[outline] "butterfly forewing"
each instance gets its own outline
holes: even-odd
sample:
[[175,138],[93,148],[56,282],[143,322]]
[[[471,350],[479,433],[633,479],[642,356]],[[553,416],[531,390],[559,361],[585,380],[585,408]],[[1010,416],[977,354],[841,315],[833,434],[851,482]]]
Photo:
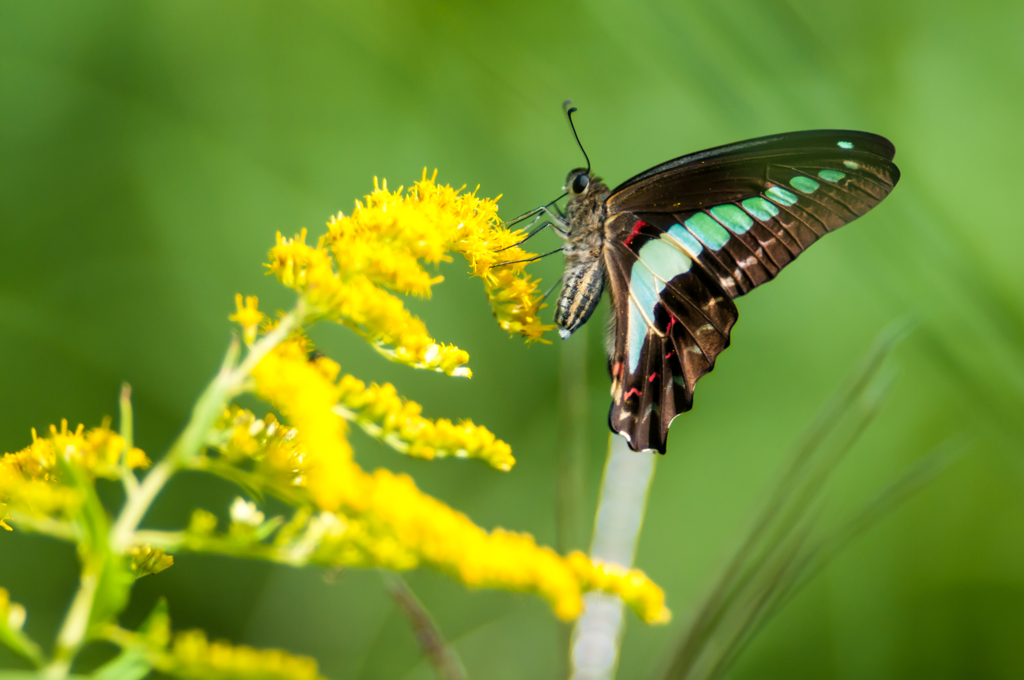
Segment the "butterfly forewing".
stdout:
[[641,174],[613,190],[607,202],[604,255],[615,306],[616,329],[610,426],[629,438],[632,448],[664,451],[668,427],[676,414],[690,409],[695,382],[713,368],[716,356],[728,346],[729,332],[738,315],[732,300],[771,279],[817,239],[861,216],[887,196],[900,177],[892,160],[894,149],[887,139],[867,133],[848,131],[809,131],[752,140],[682,157]]

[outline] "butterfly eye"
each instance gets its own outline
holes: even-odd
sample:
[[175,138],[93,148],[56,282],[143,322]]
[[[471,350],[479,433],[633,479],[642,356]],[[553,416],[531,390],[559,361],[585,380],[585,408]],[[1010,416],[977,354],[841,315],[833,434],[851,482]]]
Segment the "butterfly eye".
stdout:
[[589,177],[585,174],[578,175],[573,181],[571,187],[573,194],[580,194],[585,191],[589,183]]

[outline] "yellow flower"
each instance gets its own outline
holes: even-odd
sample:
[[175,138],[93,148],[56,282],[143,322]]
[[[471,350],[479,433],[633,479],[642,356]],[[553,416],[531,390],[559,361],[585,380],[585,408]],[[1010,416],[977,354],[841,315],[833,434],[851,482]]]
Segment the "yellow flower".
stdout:
[[272,413],[258,420],[252,412],[237,406],[231,406],[215,426],[215,431],[221,434],[220,439],[213,443],[224,460],[233,465],[238,465],[244,460],[255,461],[255,472],[273,488],[286,488],[304,485],[308,474],[308,462],[298,439],[296,430],[279,422]]
[[645,623],[660,624],[668,623],[671,618],[671,612],[665,605],[664,591],[638,569],[627,569],[619,565],[600,561],[593,561],[581,552],[574,552],[568,556],[568,562],[586,590],[597,590],[618,595]]
[[[416,367],[442,371],[449,375],[469,377],[468,354],[454,346],[436,342],[428,333],[425,325],[388,291],[429,297],[432,286],[444,278],[429,274],[423,265],[435,265],[450,259],[448,252],[461,253],[470,264],[471,273],[483,279],[492,310],[502,328],[534,342],[555,326],[542,324],[538,315],[543,306],[537,291],[537,282],[524,273],[525,262],[494,267],[502,262],[528,259],[531,255],[516,247],[524,233],[505,229],[498,218],[496,201],[480,198],[435,182],[436,174],[428,179],[424,170],[423,178],[408,191],[389,192],[386,181],[358,203],[352,215],[331,217],[327,232],[314,247],[306,243],[306,230],[291,239],[277,235],[277,245],[270,250],[269,270],[285,285],[301,294],[308,306],[310,319],[326,318],[348,326],[389,359]],[[255,304],[244,307],[238,299],[238,312],[231,317],[248,330],[256,326],[243,324],[243,318],[255,317]]]
[[130,560],[130,568],[136,578],[162,572],[174,564],[173,557],[160,548],[154,548],[147,544],[129,548],[128,553]]
[[235,314],[229,316],[229,320],[239,324],[243,330],[243,338],[247,344],[251,344],[255,341],[260,323],[264,321],[265,315],[258,311],[258,300],[256,296],[249,296],[245,297],[243,305],[243,297],[240,293],[235,296],[236,306],[237,310]]
[[322,362],[309,361],[304,338],[287,340],[262,359],[252,372],[258,396],[275,405],[297,430],[297,440],[309,455],[309,488],[320,507],[335,510],[343,501],[357,495],[353,486],[352,451],[347,439],[347,426],[345,421],[332,410],[339,400],[340,392],[330,375],[324,373]]
[[305,243],[306,233],[304,229],[296,238],[288,239],[278,234],[277,244],[271,251],[270,270],[287,286],[302,294],[309,308],[311,318],[324,317],[346,325],[369,342],[381,354],[392,360],[419,368],[442,371],[449,375],[469,377],[470,371],[464,367],[469,355],[455,347],[439,344],[430,337],[423,322],[409,312],[398,299],[376,285],[367,276],[351,275],[344,278],[334,271],[334,263],[329,252],[323,244],[313,247]]
[[235,646],[223,641],[210,642],[203,631],[193,630],[178,633],[175,637],[169,654],[158,661],[158,668],[166,673],[187,678],[201,678],[205,680],[320,680],[316,661],[309,657],[293,655],[282,650],[270,649],[261,650],[242,645]]
[[384,441],[398,450],[411,456],[429,459],[440,457],[478,458],[501,470],[509,471],[515,462],[508,444],[496,438],[487,428],[475,425],[470,421],[464,421],[456,425],[447,419],[431,420],[421,416],[422,406],[399,396],[394,386],[388,383],[368,386],[351,375],[344,375],[340,381],[340,405],[335,410],[358,424],[371,435]]
[[0,461],[0,520],[5,519],[8,506],[31,514],[46,515],[76,506],[80,498],[75,490],[63,484],[57,463],[58,457],[77,464],[93,476],[116,479],[120,476],[120,459],[123,454],[130,469],[149,466],[149,460],[141,449],[133,448],[125,452],[126,441],[110,428],[110,423],[108,418],[100,427],[86,431],[81,423],[74,431],[69,430],[67,421],[63,420],[59,429],[51,424],[49,436],[41,437],[32,429],[32,443],[21,451],[5,454]]
[[[424,563],[452,575],[467,585],[536,593],[548,600],[558,617],[571,620],[581,612],[583,591],[594,589],[617,593],[646,621],[661,622],[668,619],[658,588],[637,571],[592,564],[582,554],[563,558],[549,548],[538,546],[531,536],[498,529],[489,533],[461,513],[419,490],[411,478],[380,469],[368,474],[353,461],[344,421],[332,410],[340,399],[347,398],[356,406],[361,396],[349,375],[336,385],[337,364],[322,357],[309,360],[308,343],[300,336],[287,341],[265,357],[253,372],[257,394],[277,407],[295,429],[295,440],[304,451],[309,465],[306,486],[317,506],[327,512],[309,521],[307,529],[319,544],[310,559],[323,564],[410,569]],[[363,404],[371,416],[383,422],[406,406],[392,391],[382,398],[379,387]],[[299,537],[300,526],[291,523],[280,540],[305,546],[307,539]],[[309,515],[299,515],[299,523],[306,521]]]
[[502,262],[528,259],[533,256],[515,246],[523,238],[523,231],[508,231],[497,217],[497,200],[482,198],[436,182],[437,171],[428,179],[425,169],[422,177],[404,196],[401,187],[395,192],[388,192],[386,180],[381,188],[375,180],[374,191],[357,204],[351,217],[340,214],[329,222],[327,240],[338,262],[351,271],[361,271],[377,283],[399,291],[428,296],[433,283],[441,281],[442,277],[429,277],[419,264],[419,259],[434,264],[446,259],[447,251],[460,253],[469,262],[472,274],[482,278],[494,313],[504,330],[522,335],[529,341],[540,340],[544,332],[555,327],[540,323],[539,312],[543,305],[537,292],[537,282],[524,273],[525,262],[493,267]]

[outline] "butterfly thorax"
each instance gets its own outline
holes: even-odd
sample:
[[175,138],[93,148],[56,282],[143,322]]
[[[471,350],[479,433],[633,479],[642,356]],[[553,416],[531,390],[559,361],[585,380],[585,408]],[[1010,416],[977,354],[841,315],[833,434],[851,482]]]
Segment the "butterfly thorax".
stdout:
[[605,269],[602,253],[604,242],[604,222],[607,211],[605,203],[610,194],[609,189],[597,178],[584,171],[575,170],[569,174],[566,187],[571,196],[566,207],[568,230],[563,250],[565,257],[565,270],[562,289],[557,304],[555,318],[561,337],[566,338],[590,317],[600,300],[604,285]]

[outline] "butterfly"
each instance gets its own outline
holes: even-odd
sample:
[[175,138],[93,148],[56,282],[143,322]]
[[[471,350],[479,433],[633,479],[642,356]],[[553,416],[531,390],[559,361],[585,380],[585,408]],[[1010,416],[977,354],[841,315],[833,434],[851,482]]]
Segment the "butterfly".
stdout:
[[899,179],[892,142],[876,134],[846,130],[812,130],[768,136],[696,152],[658,165],[610,189],[586,167],[571,170],[564,187],[569,199],[563,213],[554,202],[531,213],[546,216],[564,238],[565,272],[554,318],[564,340],[591,317],[606,287],[610,290],[613,308],[609,344],[612,401],[609,417],[610,429],[624,436],[632,449],[665,452],[668,431],[674,418],[692,407],[695,383],[713,369],[717,357],[729,344],[730,332],[738,317],[735,299],[771,279],[818,239],[865,214],[892,191]]

